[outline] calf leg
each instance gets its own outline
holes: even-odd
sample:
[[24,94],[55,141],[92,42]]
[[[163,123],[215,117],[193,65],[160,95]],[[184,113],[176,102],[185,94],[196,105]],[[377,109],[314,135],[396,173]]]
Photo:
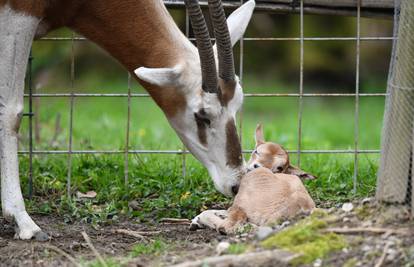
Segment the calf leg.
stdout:
[[226,210],[208,210],[204,211],[193,219],[191,223],[190,228],[191,230],[195,230],[200,228],[204,228],[219,229],[226,218],[227,218],[228,214]]
[[222,221],[218,228],[217,229],[220,233],[225,234],[229,234],[234,232],[241,226],[245,223],[247,222],[247,216],[245,212],[240,207],[234,205],[234,206],[230,207],[228,211],[228,215],[226,219]]
[[18,157],[17,153],[18,147],[18,132],[22,115],[23,109],[24,80],[29,53],[32,42],[39,20],[34,17],[14,11],[7,6],[0,7],[0,156],[1,196],[3,216],[8,220],[16,222],[16,237],[22,239],[30,239],[35,236],[38,239],[46,239],[47,237],[30,217],[26,211],[21,191],[19,179]]

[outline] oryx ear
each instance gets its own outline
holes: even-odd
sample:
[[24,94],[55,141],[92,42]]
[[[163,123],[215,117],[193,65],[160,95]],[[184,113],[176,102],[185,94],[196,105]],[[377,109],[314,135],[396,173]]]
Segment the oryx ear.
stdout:
[[255,131],[255,135],[256,147],[260,145],[261,144],[265,143],[264,137],[262,124],[258,124]]
[[178,65],[172,68],[149,68],[143,67],[137,68],[134,72],[137,76],[140,79],[151,84],[162,87],[176,87],[181,85],[181,78],[183,70],[181,65]]
[[242,37],[243,36],[252,16],[254,8],[255,8],[255,0],[250,0],[237,9],[228,17],[227,22],[231,39],[231,43],[233,47]]
[[295,166],[291,165],[289,165],[289,166],[285,173],[288,174],[294,175],[298,176],[301,180],[307,180],[305,179],[312,180],[313,180],[317,178],[317,177],[302,170]]

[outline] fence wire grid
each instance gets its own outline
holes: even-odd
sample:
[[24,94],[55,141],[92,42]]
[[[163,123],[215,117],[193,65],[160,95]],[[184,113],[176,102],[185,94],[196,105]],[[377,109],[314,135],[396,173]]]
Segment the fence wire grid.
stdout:
[[[289,41],[300,42],[300,63],[299,89],[297,93],[246,93],[245,98],[272,97],[289,97],[298,98],[299,102],[297,124],[297,131],[298,141],[296,149],[288,151],[297,154],[299,167],[302,154],[354,154],[353,188],[356,193],[358,182],[358,159],[360,154],[379,154],[381,149],[360,149],[359,142],[359,114],[361,97],[385,97],[390,93],[360,93],[360,56],[361,42],[394,42],[397,38],[395,30],[393,36],[361,37],[361,0],[356,1],[356,9],[349,14],[356,13],[357,27],[355,37],[304,37],[304,19],[305,13],[304,0],[297,0],[298,5],[292,13],[299,13],[300,23],[300,32],[299,37],[272,37],[264,38],[248,37],[240,39],[239,50],[239,77],[243,82],[244,66],[244,42],[266,41],[273,42]],[[132,98],[149,98],[147,93],[131,93],[131,75],[128,73],[128,93],[75,93],[74,83],[75,77],[75,42],[82,42],[87,40],[82,37],[77,37],[73,33],[71,37],[45,37],[34,42],[50,41],[59,42],[70,42],[71,46],[70,82],[71,86],[71,93],[35,93],[32,84],[32,66],[33,56],[29,58],[27,81],[28,85],[28,93],[24,95],[28,102],[28,112],[23,114],[29,119],[29,140],[28,150],[20,150],[19,154],[28,155],[29,161],[28,177],[29,181],[29,195],[31,199],[33,192],[33,155],[67,155],[67,193],[71,195],[72,161],[73,154],[120,154],[125,156],[124,167],[124,175],[125,183],[128,183],[129,175],[129,154],[169,154],[176,155],[182,158],[182,175],[186,176],[186,155],[190,153],[183,146],[183,150],[137,150],[129,149],[130,141],[131,104]],[[73,144],[74,104],[77,98],[94,97],[127,98],[127,117],[125,141],[125,150],[73,150]],[[313,98],[315,97],[346,97],[355,99],[355,107],[353,149],[319,150],[304,150],[302,143],[302,132],[303,102],[304,98]],[[305,53],[304,42],[324,42],[332,41],[355,42],[356,52],[354,56],[356,60],[355,71],[355,93],[304,93],[304,59]],[[69,99],[70,107],[69,114],[69,138],[67,150],[34,150],[33,139],[33,122],[34,118],[33,99],[38,98],[49,98],[58,97]],[[185,9],[182,1],[170,1],[165,1],[166,6]],[[185,34],[190,38],[190,22],[186,13],[186,25]],[[239,127],[241,132],[243,125],[242,110],[239,115]],[[240,0],[237,7],[246,1]],[[243,150],[245,154],[252,152],[249,150]],[[395,3],[395,9],[399,6]]]
[[394,35],[398,34],[399,38],[394,44],[387,89],[388,95],[386,103],[382,139],[382,149],[380,166],[378,176],[376,197],[380,200],[396,203],[410,203],[412,215],[414,219],[413,174],[413,161],[414,127],[414,66],[413,62],[414,50],[414,18],[412,15],[414,11],[414,1],[401,1],[401,9],[396,14],[396,23]]

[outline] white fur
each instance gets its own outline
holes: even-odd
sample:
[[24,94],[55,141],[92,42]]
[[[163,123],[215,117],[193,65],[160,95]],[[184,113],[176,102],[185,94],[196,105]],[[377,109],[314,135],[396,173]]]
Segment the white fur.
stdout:
[[232,13],[228,18],[227,21],[229,30],[231,34],[231,42],[233,46],[242,38],[251,19],[255,6],[255,0],[250,0],[243,5]]
[[191,222],[192,227],[196,226],[198,228],[203,228],[218,229],[223,224],[224,220],[228,217],[228,213],[227,210],[206,210],[201,213],[194,218]]
[[16,237],[23,239],[29,239],[42,230],[34,223],[26,211],[20,187],[17,150],[18,143],[17,132],[23,110],[23,99],[24,79],[29,52],[34,35],[39,22],[37,18],[16,12],[6,5],[0,9],[0,134],[1,186],[1,195],[3,215],[6,219],[15,221],[17,225]]
[[183,70],[182,65],[178,65],[172,68],[150,68],[140,67],[134,71],[138,78],[146,82],[162,87],[176,87],[181,86],[181,77]]

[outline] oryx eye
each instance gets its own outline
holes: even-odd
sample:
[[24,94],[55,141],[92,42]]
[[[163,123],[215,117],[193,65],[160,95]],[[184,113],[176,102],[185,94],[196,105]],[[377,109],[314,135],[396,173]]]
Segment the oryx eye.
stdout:
[[207,113],[206,113],[204,109],[200,109],[197,113],[194,113],[194,114],[197,124],[201,124],[200,123],[204,124],[208,126],[210,126],[211,122],[209,118]]

